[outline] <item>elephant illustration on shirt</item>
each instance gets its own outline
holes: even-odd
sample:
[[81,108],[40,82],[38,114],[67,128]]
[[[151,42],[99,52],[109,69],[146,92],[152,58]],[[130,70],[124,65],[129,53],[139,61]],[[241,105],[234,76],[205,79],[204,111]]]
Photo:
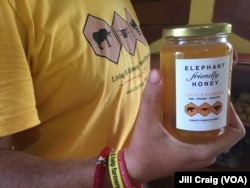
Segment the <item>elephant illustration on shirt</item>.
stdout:
[[109,33],[105,28],[101,29],[98,31],[93,33],[93,38],[94,40],[102,51],[103,47],[101,46],[102,42],[106,41],[108,45],[108,47],[112,47],[108,39],[108,38],[111,34],[111,30]]

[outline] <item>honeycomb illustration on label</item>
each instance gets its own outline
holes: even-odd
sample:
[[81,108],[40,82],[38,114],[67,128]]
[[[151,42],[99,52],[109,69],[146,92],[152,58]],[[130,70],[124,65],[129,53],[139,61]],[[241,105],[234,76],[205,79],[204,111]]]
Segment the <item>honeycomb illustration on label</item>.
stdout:
[[190,103],[185,106],[185,113],[189,115],[190,116],[194,116],[196,114],[201,114],[202,116],[206,116],[211,113],[213,113],[217,115],[222,111],[222,103],[219,101],[216,102],[212,105],[210,105],[207,103],[206,102],[202,104],[199,106],[195,105],[194,103]]
[[185,112],[190,116],[192,116],[198,113],[198,108],[195,104],[191,103],[189,103],[189,104],[185,106]]
[[212,112],[217,115],[222,111],[222,103],[218,101],[212,106]]
[[211,106],[207,103],[202,103],[204,104],[200,105],[199,109],[199,113],[204,116],[207,116],[211,111]]

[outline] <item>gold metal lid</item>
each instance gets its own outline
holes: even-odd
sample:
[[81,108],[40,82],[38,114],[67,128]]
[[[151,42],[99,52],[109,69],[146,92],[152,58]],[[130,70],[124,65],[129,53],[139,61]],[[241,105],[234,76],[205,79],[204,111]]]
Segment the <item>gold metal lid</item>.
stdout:
[[184,25],[168,27],[164,28],[162,32],[164,38],[165,37],[188,37],[201,36],[218,35],[223,34],[227,34],[231,33],[232,27],[232,25],[228,23],[215,23],[211,24],[204,24],[188,25]]

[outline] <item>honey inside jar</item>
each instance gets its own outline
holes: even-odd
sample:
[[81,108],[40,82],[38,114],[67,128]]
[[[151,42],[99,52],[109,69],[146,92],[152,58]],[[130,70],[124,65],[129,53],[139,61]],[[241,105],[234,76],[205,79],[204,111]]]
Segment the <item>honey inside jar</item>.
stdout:
[[164,88],[162,112],[162,120],[165,127],[173,136],[182,141],[190,143],[207,143],[213,141],[225,132],[227,121],[230,95],[232,56],[232,46],[227,40],[227,36],[231,30],[231,24],[222,23],[221,24],[201,25],[194,25],[175,28],[166,28],[163,32],[164,37],[166,37],[166,43],[161,50],[160,55],[160,67],[164,76]]

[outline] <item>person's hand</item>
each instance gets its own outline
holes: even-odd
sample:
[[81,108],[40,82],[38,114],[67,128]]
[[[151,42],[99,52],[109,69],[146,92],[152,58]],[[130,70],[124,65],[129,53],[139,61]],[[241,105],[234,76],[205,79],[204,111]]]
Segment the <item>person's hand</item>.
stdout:
[[140,110],[129,147],[125,151],[125,159],[128,171],[132,182],[135,184],[146,182],[156,179],[173,175],[175,171],[185,171],[198,169],[210,165],[215,162],[217,156],[221,153],[227,151],[245,135],[245,128],[233,109],[232,105],[230,105],[230,115],[228,128],[224,135],[212,143],[206,144],[189,144],[179,141],[170,135],[163,126],[161,120],[161,103],[163,84],[162,75],[159,70],[152,70],[149,76],[149,78],[144,91],[141,103]]

